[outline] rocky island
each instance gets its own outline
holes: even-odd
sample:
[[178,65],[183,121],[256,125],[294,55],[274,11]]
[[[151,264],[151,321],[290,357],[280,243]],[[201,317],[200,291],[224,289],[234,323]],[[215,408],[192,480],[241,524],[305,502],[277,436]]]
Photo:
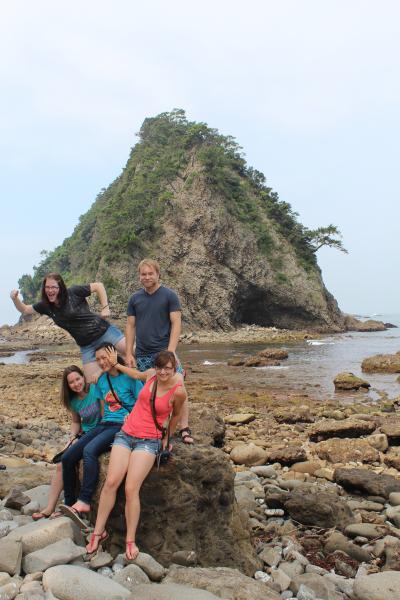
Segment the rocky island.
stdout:
[[[301,390],[270,387],[257,377],[258,368],[267,369],[287,360],[291,345],[318,333],[358,329],[357,321],[344,316],[325,287],[315,257],[315,234],[301,225],[287,203],[281,202],[260,173],[246,166],[236,142],[201,123],[189,123],[181,110],[145,120],[133,151],[120,177],[102,192],[69,239],[45,257],[32,276],[25,275],[19,280],[26,302],[36,298],[42,276],[50,270],[61,271],[69,284],[101,279],[106,284],[116,319],[123,318],[127,297],[136,287],[136,265],[145,254],[162,257],[163,280],[180,293],[186,327],[180,344],[253,342],[265,345],[262,351],[208,366],[194,357],[186,364],[192,426],[196,444],[188,448],[175,439],[172,462],[151,472],[142,489],[143,512],[138,533],[139,558],[128,562],[122,553],[124,534],[122,489],[109,522],[110,537],[102,552],[87,560],[84,535],[66,516],[33,522],[31,515],[44,504],[53,467],[49,461],[65,440],[69,418],[59,401],[60,375],[66,364],[79,362],[79,352],[68,336],[43,316],[0,329],[3,357],[18,350],[31,350],[26,364],[1,363],[0,438],[0,526],[0,600],[184,599],[275,600],[397,600],[400,596],[400,424],[396,401],[372,400],[367,391],[370,383],[348,372],[337,374],[335,398],[320,398]],[[364,363],[363,370],[399,373],[398,355],[382,356]],[[103,482],[108,462],[107,454],[101,460],[101,478]],[[371,321],[368,332],[382,329]],[[275,346],[284,341],[287,351]]]

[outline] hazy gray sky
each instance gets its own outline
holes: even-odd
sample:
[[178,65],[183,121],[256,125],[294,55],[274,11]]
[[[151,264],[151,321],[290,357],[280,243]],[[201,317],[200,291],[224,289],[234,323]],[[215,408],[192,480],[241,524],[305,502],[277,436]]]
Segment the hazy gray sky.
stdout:
[[301,221],[310,228],[335,223],[342,232],[349,256],[324,248],[317,254],[326,284],[344,311],[366,313],[397,312],[400,286],[397,272],[399,241],[398,163],[400,132],[399,108],[400,104],[400,3],[394,1],[348,0],[288,0],[210,1],[150,0],[146,3],[127,1],[40,1],[4,0],[0,25],[0,127],[0,182],[2,213],[0,323],[14,323],[19,316],[8,295],[22,273],[31,273],[43,249],[51,250],[70,234],[99,192],[121,172],[143,119],[177,107],[185,109],[189,119],[203,121],[236,138],[244,150],[248,163],[264,173],[270,186],[299,213]]

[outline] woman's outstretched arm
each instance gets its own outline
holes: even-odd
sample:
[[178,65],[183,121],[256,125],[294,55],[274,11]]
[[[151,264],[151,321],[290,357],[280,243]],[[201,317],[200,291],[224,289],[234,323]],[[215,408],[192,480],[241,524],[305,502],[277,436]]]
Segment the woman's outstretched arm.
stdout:
[[102,282],[94,282],[90,284],[90,289],[91,293],[96,293],[101,307],[100,315],[103,317],[109,317],[111,313],[108,302],[107,295],[105,288]]
[[32,305],[28,305],[21,301],[19,297],[19,291],[15,289],[11,291],[10,296],[17,310],[22,314],[27,315],[31,314],[35,314],[35,312]]

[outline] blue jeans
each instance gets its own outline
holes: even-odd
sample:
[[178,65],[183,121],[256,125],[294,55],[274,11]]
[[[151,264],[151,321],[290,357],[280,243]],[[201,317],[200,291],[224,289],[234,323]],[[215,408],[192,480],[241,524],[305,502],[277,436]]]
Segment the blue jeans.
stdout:
[[77,481],[76,474],[76,468],[80,460],[83,458],[83,478],[78,499],[89,505],[98,481],[99,471],[98,457],[102,454],[110,449],[116,433],[120,431],[122,423],[109,423],[107,424],[100,424],[93,429],[86,433],[65,452],[62,459],[62,463],[64,490],[65,504],[71,506],[77,501],[76,485]]

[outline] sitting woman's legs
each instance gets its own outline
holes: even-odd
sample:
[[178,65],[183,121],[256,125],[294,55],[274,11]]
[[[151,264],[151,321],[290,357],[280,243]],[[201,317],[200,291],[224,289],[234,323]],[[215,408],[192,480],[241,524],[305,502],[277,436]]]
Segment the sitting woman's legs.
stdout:
[[134,559],[139,552],[135,543],[135,539],[140,513],[140,503],[139,492],[143,482],[154,464],[156,457],[153,453],[142,451],[133,451],[130,458],[126,480],[125,487],[126,502],[125,509],[127,532],[126,538],[127,542],[126,554],[128,559]]
[[110,425],[106,426],[102,425],[102,431],[91,440],[85,447],[83,451],[83,477],[78,499],[72,507],[81,512],[88,512],[90,509],[90,503],[98,481],[99,469],[98,457],[102,454],[110,449],[116,433],[120,430],[120,425]]
[[109,515],[115,503],[116,495],[118,489],[127,471],[131,452],[128,448],[118,445],[114,445],[111,452],[106,481],[101,491],[96,521],[94,529],[95,536],[91,538],[89,543],[86,548],[88,553],[91,553],[97,549],[100,536],[104,532],[106,523]]
[[62,459],[62,473],[64,485],[64,490],[65,504],[71,506],[76,500],[76,486],[77,488],[76,468],[79,461],[82,457],[85,446],[101,432],[103,426],[98,426],[86,433],[79,439],[72,444],[64,453]]

